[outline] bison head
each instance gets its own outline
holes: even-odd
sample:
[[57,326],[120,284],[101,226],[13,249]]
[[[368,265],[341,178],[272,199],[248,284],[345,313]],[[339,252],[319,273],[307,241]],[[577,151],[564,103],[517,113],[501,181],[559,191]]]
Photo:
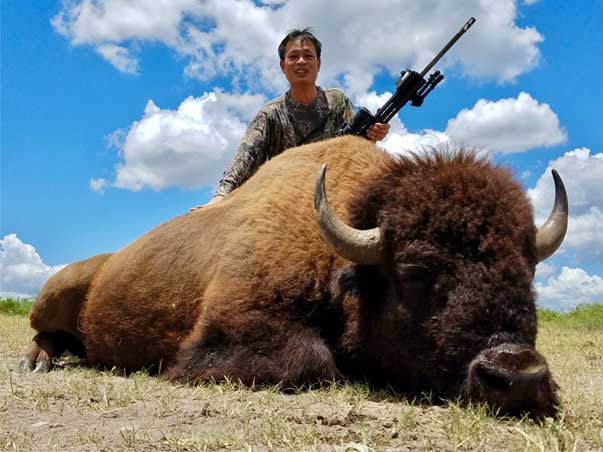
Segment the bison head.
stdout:
[[486,403],[502,413],[511,414],[526,411],[535,416],[555,415],[557,405],[556,386],[545,360],[535,349],[536,327],[535,297],[531,285],[537,263],[553,254],[562,242],[567,226],[567,199],[561,178],[553,171],[556,189],[555,206],[545,225],[536,230],[530,202],[508,171],[491,165],[469,153],[459,152],[393,160],[374,172],[366,182],[366,189],[352,197],[348,205],[350,226],[337,217],[328,202],[325,190],[325,170],[323,166],[316,185],[315,204],[318,225],[323,239],[342,256],[358,265],[352,267],[356,279],[365,281],[358,303],[366,305],[364,312],[373,319],[366,322],[366,364],[381,378],[405,391],[419,392],[428,391],[439,395]]

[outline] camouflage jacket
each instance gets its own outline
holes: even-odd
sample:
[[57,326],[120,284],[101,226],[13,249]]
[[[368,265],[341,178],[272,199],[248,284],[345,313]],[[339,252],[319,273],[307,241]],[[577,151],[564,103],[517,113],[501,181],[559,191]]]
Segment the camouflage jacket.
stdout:
[[225,171],[215,195],[225,195],[244,183],[260,166],[271,158],[289,148],[331,137],[344,121],[350,122],[354,115],[353,106],[343,92],[337,89],[323,89],[317,86],[318,94],[313,104],[304,105],[295,101],[289,92],[267,103],[251,121],[244,135],[233,159]]

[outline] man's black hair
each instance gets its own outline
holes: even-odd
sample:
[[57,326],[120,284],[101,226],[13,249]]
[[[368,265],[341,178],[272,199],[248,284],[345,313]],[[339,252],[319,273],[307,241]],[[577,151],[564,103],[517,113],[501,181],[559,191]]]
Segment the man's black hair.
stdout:
[[283,40],[281,42],[278,47],[278,52],[280,60],[284,60],[286,47],[289,41],[300,39],[302,43],[307,40],[311,42],[314,46],[316,51],[317,57],[319,60],[321,57],[321,42],[316,38],[312,32],[310,27],[301,30],[297,29],[290,30]]

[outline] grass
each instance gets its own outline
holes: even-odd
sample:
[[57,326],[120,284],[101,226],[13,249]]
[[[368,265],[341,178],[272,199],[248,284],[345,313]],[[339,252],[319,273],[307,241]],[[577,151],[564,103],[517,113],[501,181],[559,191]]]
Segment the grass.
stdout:
[[[546,309],[538,309],[538,318],[540,323],[551,324],[566,327],[585,329],[603,329],[603,304],[579,305],[575,310],[568,312],[559,312]],[[32,299],[5,298],[0,300],[0,313],[11,315],[19,315],[26,316],[34,302]]]
[[333,451],[442,450],[565,451],[603,451],[603,306],[585,306],[567,314],[539,310],[540,327],[537,348],[546,356],[561,390],[562,406],[559,419],[547,419],[540,424],[528,419],[491,417],[483,406],[464,407],[455,401],[435,407],[426,400],[413,401],[386,390],[377,390],[362,384],[339,384],[285,395],[276,388],[253,390],[234,383],[210,384],[195,387],[170,384],[141,372],[125,377],[118,371],[99,371],[68,362],[61,368],[44,375],[19,374],[14,368],[32,335],[23,310],[16,309],[4,299],[0,301],[0,450],[51,451],[105,450],[110,451],[143,450],[172,451]]
[[35,301],[28,299],[6,298],[4,299],[0,299],[0,313],[10,315],[15,315],[26,316]]
[[540,323],[549,325],[576,329],[589,330],[603,330],[603,304],[579,305],[575,310],[568,312],[559,312],[542,309],[538,309],[538,318]]

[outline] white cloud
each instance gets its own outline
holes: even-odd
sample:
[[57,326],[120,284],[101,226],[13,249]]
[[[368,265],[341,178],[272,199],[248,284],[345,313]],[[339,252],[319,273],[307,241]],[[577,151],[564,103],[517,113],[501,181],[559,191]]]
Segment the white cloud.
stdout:
[[[393,154],[399,154],[425,147],[436,147],[449,141],[449,137],[443,133],[433,130],[424,130],[418,133],[413,133],[409,132],[400,120],[397,114],[390,122],[390,130],[386,138],[377,144],[382,148]],[[392,95],[389,91],[378,95],[374,90],[368,93],[358,94],[352,98],[354,104],[366,107],[371,112],[376,113],[377,109],[385,103]]]
[[94,191],[100,194],[104,193],[104,189],[107,183],[107,180],[103,178],[98,178],[100,179],[91,179],[89,183],[89,188]]
[[[150,100],[141,119],[133,123],[128,130],[119,129],[105,137],[109,146],[116,148],[122,161],[117,165],[115,181],[111,184],[119,188],[137,191],[146,187],[157,190],[172,186],[191,188],[215,185],[234,154],[248,121],[258,110],[266,98],[258,95],[233,95],[217,90],[197,98],[190,97],[184,100],[176,110],[164,110],[158,107]],[[379,144],[392,153],[411,151],[423,146],[436,146],[449,140],[442,132],[428,130],[418,133],[409,133],[396,115],[390,123],[391,128],[387,138]],[[378,95],[373,91],[353,98],[358,103],[374,111],[392,95],[388,92]],[[101,179],[91,179],[89,185],[92,190],[102,193],[108,181]]]
[[511,98],[492,101],[481,99],[470,109],[464,109],[453,119],[449,120],[445,133],[454,141],[473,146],[506,153],[522,152],[532,148],[553,146],[566,141],[566,133],[561,129],[557,115],[552,111],[548,104],[539,103],[525,92],[521,92],[516,99]]
[[130,56],[130,51],[126,48],[111,44],[103,44],[96,47],[97,52],[118,69],[123,72],[135,75],[139,74],[139,68],[138,61]]
[[253,84],[278,91],[285,85],[281,77],[275,77],[279,71],[275,48],[289,28],[312,26],[324,44],[322,80],[331,83],[342,73],[353,90],[355,85],[370,87],[373,75],[382,67],[393,74],[405,67],[420,69],[430,60],[471,15],[479,20],[465,39],[450,52],[443,67],[461,63],[462,71],[474,77],[510,81],[534,67],[539,61],[538,45],[544,38],[533,28],[516,26],[517,8],[515,0],[469,0],[460,4],[443,0],[431,0],[429,5],[419,4],[411,0],[400,0],[394,7],[405,14],[392,14],[391,0],[374,0],[368,9],[365,2],[357,0],[333,0],[329,6],[329,14],[325,14],[323,1],[315,0],[264,1],[261,7],[249,0],[64,0],[62,10],[51,20],[55,30],[69,39],[73,45],[114,45],[126,48],[134,43],[161,42],[189,59],[186,74],[206,80],[219,74],[238,77],[252,89]]
[[570,215],[567,234],[559,252],[569,253],[576,262],[603,262],[603,197],[601,193],[601,182],[603,178],[603,153],[591,155],[591,151],[585,148],[581,148],[569,152],[551,162],[533,189],[528,190],[528,194],[534,204],[537,224],[543,224],[554,202],[554,187],[550,169],[555,168],[562,177],[568,196]]
[[179,39],[179,32],[178,27],[182,20],[184,15],[193,12],[201,2],[197,0],[62,0],[62,10],[52,18],[51,22],[57,32],[70,38],[73,45],[96,44],[110,42],[122,42],[135,39],[154,41],[161,41],[169,45],[176,45]]
[[45,265],[33,246],[22,242],[15,234],[7,234],[0,242],[0,296],[17,296],[22,298],[31,297],[37,294],[48,278],[65,266],[63,265],[51,266]]
[[[52,20],[55,30],[68,38],[75,45],[91,45],[104,50],[104,56],[122,71],[136,73],[139,67],[130,49],[148,42],[161,42],[185,58],[185,75],[207,81],[220,76],[228,76],[235,92],[281,92],[288,87],[278,65],[276,47],[289,28],[312,26],[323,43],[322,67],[318,83],[327,86],[342,86],[356,105],[366,105],[373,110],[384,101],[384,96],[369,92],[374,76],[383,71],[395,74],[407,67],[420,69],[431,59],[470,16],[478,17],[477,23],[439,66],[448,69],[452,66],[473,77],[509,81],[536,66],[539,56],[540,34],[533,28],[521,28],[516,25],[517,7],[515,0],[470,0],[460,5],[443,0],[432,0],[431,7],[419,6],[411,0],[402,0],[395,6],[406,14],[391,15],[392,3],[388,0],[374,0],[370,8],[358,0],[333,0],[329,7],[330,14],[324,15],[324,5],[317,0],[264,1],[262,7],[249,0],[68,0],[64,0],[62,9]],[[124,161],[117,169],[116,186],[136,190],[148,185],[156,190],[169,185],[198,186],[216,178],[216,172],[208,173],[206,159],[213,159],[208,166],[225,166],[228,158],[218,160],[190,141],[194,138],[206,138],[209,143],[218,134],[229,144],[212,149],[219,154],[231,156],[236,145],[233,133],[201,132],[197,120],[184,120],[179,108],[174,115],[162,110],[159,119],[148,116],[133,124],[126,138],[119,131],[107,140],[121,150]],[[519,100],[532,100],[525,118],[506,118],[502,128],[499,117],[467,118],[469,111],[454,120],[459,125],[446,132],[428,130],[410,134],[396,116],[391,122],[391,133],[380,145],[394,153],[426,145],[433,146],[455,139],[478,145],[484,140],[487,146],[517,146],[513,141],[528,117],[531,126],[520,140],[520,148],[548,145],[561,139],[557,118],[547,105],[540,105],[526,94],[510,104],[520,104]],[[490,133],[481,137],[477,130],[470,136],[459,131],[470,119]],[[165,168],[173,174],[158,171],[160,157],[171,157]],[[188,131],[189,144],[182,144],[186,137],[177,137],[177,130]],[[231,117],[230,123],[243,133],[237,118]],[[184,161],[185,156],[196,157],[196,166]],[[163,130],[151,133],[152,126],[161,124]],[[493,103],[495,109],[501,109],[502,103]]]
[[[455,118],[448,121],[448,126],[445,131],[425,129],[416,133],[410,133],[401,122],[398,116],[392,118],[390,133],[379,145],[393,154],[424,147],[438,147],[443,144],[461,145],[483,151],[519,152],[542,146],[551,146],[565,140],[565,132],[560,128],[557,116],[548,105],[539,103],[526,93],[521,92],[516,99],[503,99],[497,102],[493,102],[482,99],[478,101],[472,109],[463,109]],[[378,95],[374,90],[368,93],[357,93],[352,99],[355,104],[364,106],[374,113],[392,94],[387,92]],[[524,173],[521,177],[527,177],[528,173]]]
[[[158,190],[171,186],[192,188],[214,185],[233,156],[249,119],[256,113],[265,100],[262,95],[230,94],[217,89],[198,98],[189,97],[175,110],[165,110],[158,107],[150,100],[147,105],[143,117],[126,128],[119,129],[105,137],[108,147],[116,148],[121,161],[116,168],[116,177],[112,185],[119,188],[138,191],[146,187]],[[486,146],[480,139],[488,143],[498,143],[495,147],[501,147],[504,142],[518,141],[518,135],[529,114],[515,114],[519,108],[507,105],[500,109],[505,114],[480,114],[480,109],[464,110],[457,116],[469,131],[479,129],[492,131],[488,137],[478,138],[467,135],[463,138],[453,131],[451,138],[450,126],[445,132],[428,129],[409,133],[397,114],[390,122],[390,133],[379,145],[394,155],[423,148],[436,148],[443,144],[464,145],[471,147]],[[532,109],[531,113],[535,118],[543,110],[542,116],[552,116],[556,125],[549,130],[550,134],[561,133],[555,113],[533,99],[527,94],[521,93],[516,103],[514,99],[505,99],[500,103],[515,104],[527,103]],[[357,105],[363,106],[374,112],[391,97],[390,91],[379,94],[373,91],[354,94],[351,100]],[[535,120],[533,127],[525,133],[534,135],[524,138],[523,146],[540,146],[542,142],[532,137],[546,135],[544,124],[539,130]],[[102,178],[90,180],[89,187],[101,194],[108,182]],[[479,127],[471,126],[471,121],[478,121]],[[497,110],[497,103],[490,102],[490,106]],[[462,127],[458,122],[453,129]],[[502,122],[506,126],[496,129]],[[477,105],[488,102],[480,100]]]
[[170,186],[178,186],[191,188],[203,186],[215,185],[227,164],[231,159],[249,120],[266,99],[262,96],[245,94],[241,95],[232,95],[216,90],[197,98],[191,97],[184,100],[176,110],[161,109],[149,99],[142,118],[132,124],[124,139],[124,132],[120,130],[106,138],[111,144],[119,147],[119,154],[122,160],[117,166],[114,187],[138,191],[146,187],[157,190]]
[[441,145],[449,142],[449,138],[441,132],[427,129],[419,133],[413,133],[407,132],[402,134],[394,132],[389,134],[379,145],[390,153],[397,154],[427,148],[437,148]]
[[591,153],[591,149],[579,148],[568,152],[562,156],[550,162],[548,168],[539,179],[535,188],[529,191],[538,214],[546,213],[548,208],[553,204],[554,193],[552,180],[549,169],[554,168],[562,175],[570,200],[571,215],[583,215],[589,213],[593,206],[603,211],[603,196],[601,196],[601,182],[603,178],[603,153]]
[[564,266],[559,274],[548,276],[546,283],[540,282],[536,282],[535,286],[538,296],[538,304],[542,307],[550,309],[566,311],[571,310],[581,304],[586,304],[603,303],[603,277],[595,275],[590,275],[582,269],[578,268],[570,268]]
[[128,131],[123,129],[118,129],[113,132],[105,136],[104,138],[106,142],[107,148],[112,149],[110,148],[120,149],[124,146],[127,136]]
[[555,266],[545,261],[538,263],[536,268],[536,272],[535,279],[538,280],[543,280],[553,275],[556,271]]

